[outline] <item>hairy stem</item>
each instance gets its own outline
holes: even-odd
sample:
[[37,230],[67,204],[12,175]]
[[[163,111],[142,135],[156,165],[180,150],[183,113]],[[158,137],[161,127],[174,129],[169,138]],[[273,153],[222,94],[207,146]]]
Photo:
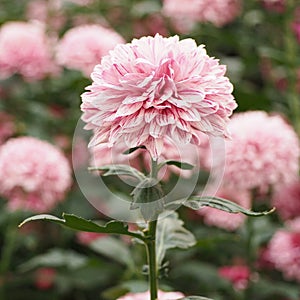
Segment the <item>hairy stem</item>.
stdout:
[[149,237],[147,241],[146,240],[147,257],[149,270],[149,278],[150,298],[152,300],[157,300],[158,294],[157,295],[158,289],[157,271],[156,252],[156,234],[157,220],[153,220],[155,221],[151,221],[150,220],[148,229]]

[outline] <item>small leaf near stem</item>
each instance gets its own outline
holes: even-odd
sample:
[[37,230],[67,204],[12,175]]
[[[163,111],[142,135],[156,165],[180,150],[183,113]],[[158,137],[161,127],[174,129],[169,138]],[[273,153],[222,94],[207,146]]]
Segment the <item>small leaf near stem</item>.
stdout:
[[102,172],[101,176],[119,176],[123,175],[125,176],[129,176],[136,179],[140,181],[144,180],[146,177],[143,173],[136,169],[128,165],[119,164],[115,164],[113,165],[107,165],[99,167],[89,167],[88,170],[91,171],[100,171]]
[[131,194],[133,196],[133,200],[131,204],[131,209],[135,209],[139,208],[142,215],[145,221],[149,221],[158,218],[159,214],[163,211],[164,207],[164,195],[160,183],[156,179],[147,177],[137,185],[134,189]]
[[183,227],[183,222],[178,216],[177,212],[172,212],[167,216],[159,220],[157,228],[156,244],[157,262],[159,268],[162,264],[163,260],[167,250],[173,248],[177,248],[186,249],[195,245],[196,241],[194,235],[189,231]]
[[193,165],[188,163],[179,161],[172,160],[168,160],[166,161],[165,161],[159,164],[158,167],[159,171],[164,165],[172,165],[177,167],[183,170],[191,170],[195,167]]
[[136,151],[137,150],[142,149],[146,149],[146,147],[144,146],[136,146],[138,147],[134,147],[127,150],[122,153],[126,155],[127,155],[132,153]]

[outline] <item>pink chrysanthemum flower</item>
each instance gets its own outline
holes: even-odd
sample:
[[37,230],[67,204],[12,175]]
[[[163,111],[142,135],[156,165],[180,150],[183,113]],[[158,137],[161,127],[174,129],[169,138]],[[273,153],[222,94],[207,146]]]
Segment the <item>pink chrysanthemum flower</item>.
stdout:
[[82,25],[69,29],[60,41],[57,47],[57,59],[58,63],[68,68],[82,71],[88,77],[96,64],[100,63],[102,57],[105,55],[119,43],[123,44],[125,41],[119,34],[111,29],[105,28],[100,25]]
[[[229,231],[233,231],[237,229],[245,222],[246,216],[242,214],[233,214],[220,210],[213,208],[208,207],[204,207],[197,211],[199,215],[203,216],[203,220],[205,224],[219,227]],[[251,208],[251,200],[250,193],[246,191],[238,191],[235,189],[230,190],[223,187],[216,193],[217,197],[228,199],[246,208]]]
[[12,22],[6,22],[0,29],[0,77],[5,78],[12,76],[14,73],[18,73],[23,76],[27,80],[38,80],[42,79],[48,75],[53,74],[58,71],[57,66],[53,63],[50,40],[46,36],[44,28],[40,23]]
[[197,22],[209,22],[219,27],[231,22],[240,14],[241,8],[241,0],[164,0],[163,5],[163,11],[166,16],[168,16],[176,22],[183,19],[188,19]]
[[[182,293],[178,292],[168,292],[158,291],[158,300],[175,300],[183,298],[184,296]],[[120,300],[150,300],[150,295],[148,291],[146,292],[133,294],[133,293],[128,294],[120,298],[117,299]]]
[[277,188],[273,196],[272,201],[273,204],[276,208],[279,215],[285,220],[292,219],[297,217],[300,216],[300,181],[298,178],[298,180],[286,185],[277,187]]
[[154,37],[143,37],[128,44],[116,46],[114,50],[102,59],[102,63],[96,66],[92,75],[93,83],[83,95],[81,108],[84,113],[82,118],[87,124],[85,129],[94,129],[95,133],[90,146],[107,142],[110,147],[122,138],[128,148],[144,145],[150,151],[152,158],[157,159],[162,152],[164,140],[169,138],[181,144],[186,144],[190,143],[199,144],[200,140],[199,135],[201,131],[212,135],[227,136],[226,125],[233,110],[237,106],[232,94],[233,86],[225,75],[226,67],[219,64],[218,60],[212,58],[207,55],[203,45],[198,47],[193,39],[179,40],[178,36],[164,38],[158,34]]
[[282,184],[290,182],[296,179],[299,171],[299,163],[300,151],[299,140],[293,128],[279,115],[269,115],[265,112],[261,111],[251,111],[253,112],[239,113],[235,114],[229,124],[228,128],[232,136],[232,140],[226,140],[225,155],[226,161],[223,181],[228,187],[251,190],[250,189],[258,188],[262,192],[266,192],[270,185]]
[[300,281],[300,217],[296,219],[287,223],[289,228],[287,229],[282,229],[277,231],[271,240],[269,244],[268,253],[270,261],[274,264],[275,268],[283,272],[284,276],[288,279]]
[[218,268],[218,272],[221,277],[226,279],[230,281],[233,285],[236,290],[243,290],[247,288],[250,277],[250,271],[248,267],[244,265],[234,265],[232,266],[225,266]]
[[4,197],[8,199],[8,207],[12,210],[20,209],[24,210],[28,210],[36,212],[46,212],[52,209],[59,201],[63,200],[66,191],[70,188],[71,182],[71,170],[68,161],[60,150],[47,142],[31,137],[20,137],[9,140],[0,147],[0,192]]

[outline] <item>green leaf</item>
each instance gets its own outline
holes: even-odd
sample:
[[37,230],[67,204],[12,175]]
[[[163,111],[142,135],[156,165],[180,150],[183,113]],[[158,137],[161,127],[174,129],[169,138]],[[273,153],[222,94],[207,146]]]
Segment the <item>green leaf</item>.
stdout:
[[54,249],[50,249],[47,253],[40,255],[36,256],[20,266],[20,270],[24,272],[40,267],[66,267],[73,270],[81,267],[86,264],[88,260],[87,257],[70,250]]
[[18,226],[20,227],[29,222],[34,221],[40,220],[44,220],[59,224],[72,229],[80,231],[91,232],[103,233],[114,234],[120,234],[132,236],[140,239],[144,238],[139,234],[128,231],[128,227],[124,226],[124,222],[115,221],[111,221],[107,223],[102,226],[90,220],[85,219],[72,214],[67,214],[63,213],[63,219],[58,218],[54,216],[45,214],[37,215],[26,219]]
[[127,150],[122,153],[126,155],[127,155],[132,153],[139,149],[146,149],[146,147],[144,146],[136,146],[138,147],[134,147]]
[[89,171],[100,171],[104,172],[100,175],[105,176],[118,176],[122,175],[129,176],[136,179],[140,181],[144,180],[146,177],[143,173],[136,169],[128,165],[119,164],[116,164],[112,165],[107,165],[99,167],[88,167]]
[[156,179],[147,177],[139,183],[134,189],[131,194],[133,197],[133,201],[131,205],[131,209],[135,209],[139,208],[142,215],[145,221],[156,219],[160,213],[164,210],[164,195],[160,183]]
[[259,295],[264,299],[273,299],[275,295],[276,296],[280,295],[284,298],[288,298],[292,300],[298,300],[300,296],[299,286],[297,284],[295,285],[286,282],[280,281],[276,281],[265,278],[260,278],[259,282],[254,283],[253,288],[258,291],[259,291]]
[[242,213],[249,216],[260,216],[267,215],[273,212],[274,212],[275,208],[272,208],[272,209],[268,211],[256,212],[250,210],[242,207],[235,203],[223,198],[206,196],[203,197],[199,196],[193,196],[186,200],[183,204],[183,205],[192,209],[197,210],[205,206],[207,206],[221,210],[231,213]]
[[191,170],[195,167],[193,165],[185,162],[183,162],[172,160],[168,160],[159,164],[159,170],[163,165],[167,164],[168,165],[173,165],[183,170]]
[[173,248],[177,248],[186,249],[196,244],[195,236],[189,231],[183,227],[183,221],[178,218],[178,214],[176,212],[172,212],[172,213],[165,217],[159,220],[157,228],[156,245],[157,260],[158,266],[161,266],[163,260],[165,256],[167,250]]
[[90,244],[89,247],[90,248],[96,252],[106,256],[124,265],[127,265],[132,271],[134,268],[134,262],[132,258],[132,256],[128,248],[122,241],[116,238],[107,236],[109,237],[102,237],[98,239],[97,239]]

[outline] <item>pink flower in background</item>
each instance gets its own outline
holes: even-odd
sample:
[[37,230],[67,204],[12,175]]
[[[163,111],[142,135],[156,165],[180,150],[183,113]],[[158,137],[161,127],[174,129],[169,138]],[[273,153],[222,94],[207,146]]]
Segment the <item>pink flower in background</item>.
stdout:
[[22,209],[41,213],[51,210],[58,202],[62,201],[66,192],[70,187],[72,182],[71,175],[71,169],[67,160],[61,151],[47,142],[31,137],[20,137],[9,140],[0,147],[0,193],[8,199],[8,207],[12,210]]
[[283,13],[285,11],[286,5],[286,0],[261,0],[262,3],[266,10],[273,11],[279,13]]
[[48,14],[49,6],[49,2],[45,0],[31,0],[28,4],[26,8],[26,15],[27,19],[32,20],[37,20],[44,23],[47,23]]
[[108,54],[109,50],[113,49],[117,44],[125,42],[123,38],[116,32],[111,29],[106,28],[100,25],[82,25],[70,29],[64,34],[57,47],[57,60],[59,64],[68,68],[82,71],[87,76],[89,76],[95,65],[100,63],[103,56]]
[[[182,293],[178,292],[168,292],[158,291],[158,300],[175,300],[183,298],[184,296]],[[146,292],[133,294],[133,293],[128,294],[120,298],[117,299],[120,300],[150,300],[150,295],[148,291]]]
[[298,42],[299,44],[300,42],[300,5],[297,7],[296,8],[293,13],[294,13],[294,20],[292,24],[292,29],[293,29]]
[[243,290],[247,288],[250,277],[250,271],[248,267],[243,265],[234,265],[232,266],[224,266],[219,268],[218,271],[219,275],[224,278],[230,281],[233,285],[236,290]]
[[300,181],[298,178],[298,180],[291,183],[287,185],[282,186],[278,185],[276,189],[272,199],[272,204],[275,206],[278,213],[284,220],[295,218],[299,216],[300,216]]
[[134,35],[137,38],[148,35],[154,35],[158,33],[164,36],[168,36],[169,33],[167,27],[166,23],[164,19],[160,14],[154,13],[153,13],[141,19],[136,20],[133,25]]
[[83,139],[79,137],[80,138],[77,138],[73,139],[72,154],[72,160],[73,168],[74,170],[78,169],[82,167],[86,167],[89,157],[89,155],[87,145],[88,143]]
[[298,43],[300,43],[300,21],[296,22],[293,24],[293,29],[295,33]]
[[0,78],[6,78],[11,76],[16,73],[18,73],[23,76],[26,80],[40,80],[47,76],[47,75],[57,73],[58,69],[53,62],[52,57],[51,44],[45,33],[44,28],[41,24],[37,23],[15,22],[6,22],[0,29]]
[[[203,216],[203,220],[205,224],[215,226],[231,231],[238,229],[244,222],[246,218],[246,216],[242,214],[234,214],[208,207],[204,207],[197,211],[199,215]],[[251,208],[251,197],[249,191],[239,191],[236,189],[226,189],[225,187],[221,187],[215,196],[227,199],[236,203],[240,205],[245,208]]]
[[299,140],[293,128],[279,115],[269,115],[265,112],[261,111],[250,111],[248,112],[235,114],[228,126],[228,129],[232,136],[232,140],[226,140],[226,151],[225,157],[226,161],[225,170],[223,181],[226,186],[243,190],[249,189],[259,188],[261,192],[266,192],[270,185],[282,184],[290,182],[294,180],[298,177],[300,151]]
[[296,280],[300,282],[300,217],[292,221],[287,222],[288,228],[286,229],[281,229],[276,232],[272,238],[269,244],[268,251],[270,261],[274,264],[275,268],[281,271],[286,278],[292,280]]
[[32,0],[28,2],[26,9],[26,18],[29,20],[35,20],[39,21],[43,23],[52,30],[59,31],[65,24],[67,20],[66,16],[63,11],[63,10],[59,1],[37,0]]
[[144,145],[150,151],[152,158],[157,159],[164,149],[164,140],[168,138],[179,144],[200,143],[199,135],[203,132],[213,135],[227,136],[226,127],[233,110],[237,105],[231,93],[234,88],[225,75],[226,67],[219,64],[218,60],[212,58],[207,55],[203,45],[198,47],[193,39],[179,40],[178,36],[164,38],[158,34],[154,37],[144,37],[140,39],[135,39],[129,44],[119,45],[102,59],[102,63],[96,66],[92,75],[93,83],[83,95],[81,108],[83,112],[82,118],[87,124],[85,129],[93,129],[95,133],[89,145],[92,146],[106,142],[110,148],[118,141],[123,140],[128,148]]
[[241,10],[241,0],[164,0],[163,5],[163,13],[168,16],[176,22],[184,19],[189,20],[196,22],[209,22],[219,27],[223,26],[231,22],[240,14]]
[[79,232],[76,234],[78,242],[85,245],[89,245],[90,244],[94,241],[100,238],[107,236],[107,234],[98,233],[94,232]]
[[38,289],[43,290],[47,290],[53,287],[56,275],[56,270],[52,268],[40,268],[36,270],[35,275],[35,285]]
[[2,144],[10,137],[15,133],[15,125],[12,116],[4,112],[0,112],[0,145]]

